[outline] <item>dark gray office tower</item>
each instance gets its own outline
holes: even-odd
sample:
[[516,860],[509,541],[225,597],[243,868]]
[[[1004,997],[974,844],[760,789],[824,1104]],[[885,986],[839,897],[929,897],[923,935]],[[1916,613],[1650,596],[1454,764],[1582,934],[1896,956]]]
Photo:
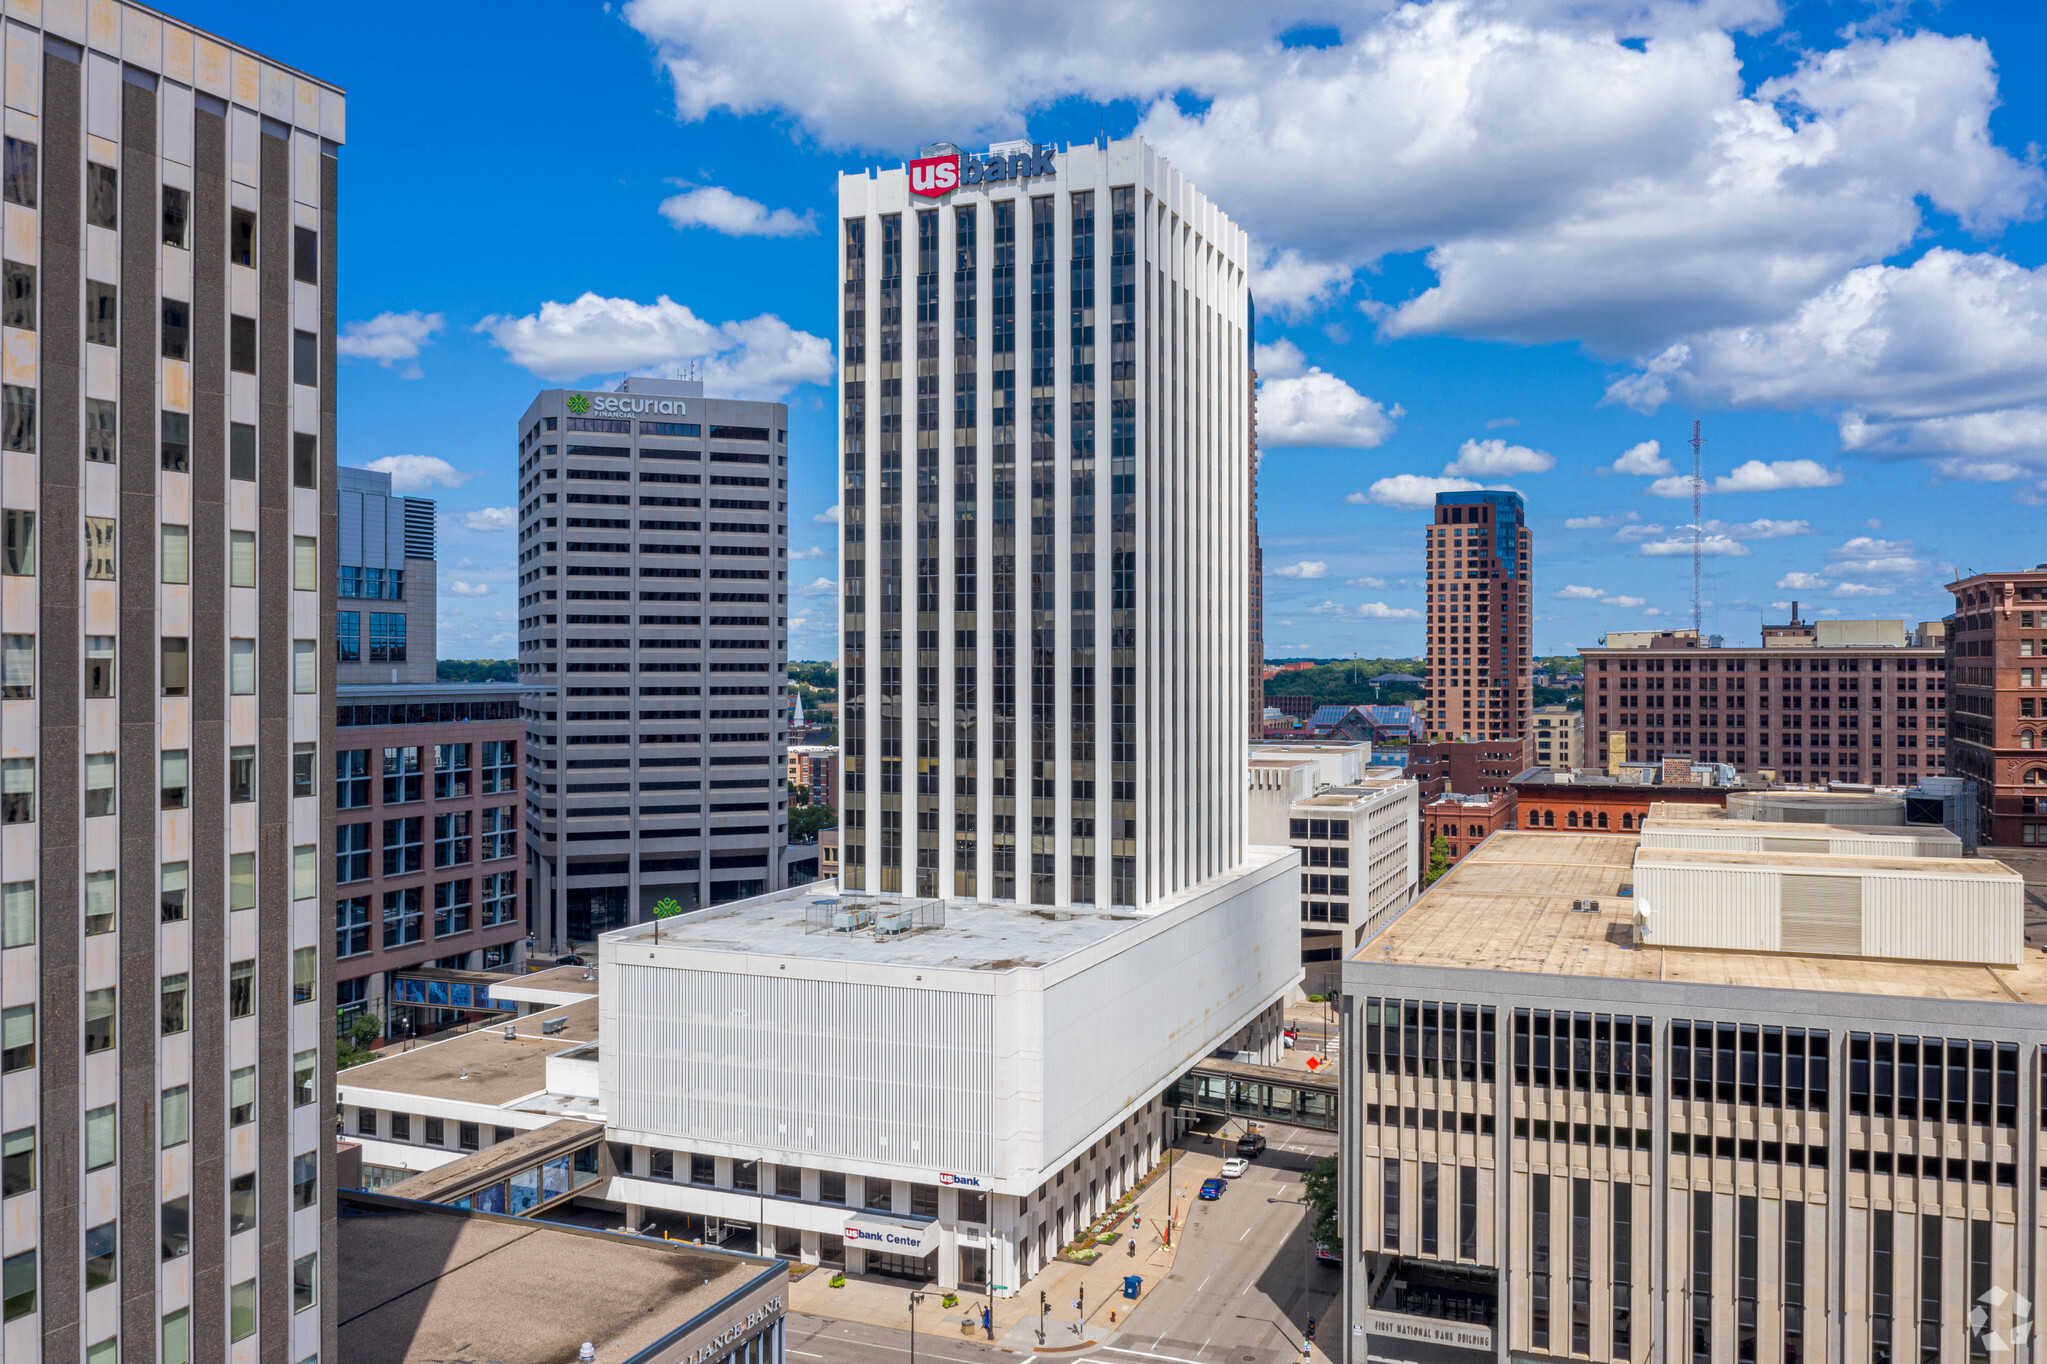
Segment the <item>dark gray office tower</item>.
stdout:
[[629,379],[615,392],[547,389],[519,420],[521,682],[555,689],[527,701],[529,919],[541,948],[565,947],[647,917],[666,900],[685,910],[781,889],[787,834],[787,405],[705,398],[700,381]]

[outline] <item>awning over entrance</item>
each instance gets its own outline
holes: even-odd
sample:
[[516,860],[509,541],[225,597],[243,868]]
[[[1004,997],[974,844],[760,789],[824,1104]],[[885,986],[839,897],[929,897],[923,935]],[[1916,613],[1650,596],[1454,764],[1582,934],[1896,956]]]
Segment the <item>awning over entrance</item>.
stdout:
[[939,1239],[936,1223],[914,1221],[865,1213],[846,1216],[844,1236],[847,1248],[867,1249],[902,1255],[921,1255],[936,1247]]

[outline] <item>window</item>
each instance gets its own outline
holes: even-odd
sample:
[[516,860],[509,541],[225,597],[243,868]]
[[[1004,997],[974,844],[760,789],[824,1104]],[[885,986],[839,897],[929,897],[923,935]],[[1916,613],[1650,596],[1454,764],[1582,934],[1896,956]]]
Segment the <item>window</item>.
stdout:
[[181,1308],[164,1316],[161,1328],[162,1349],[161,1364],[191,1364],[191,1337],[189,1309]]
[[242,481],[255,481],[257,477],[257,447],[256,428],[251,424],[230,423],[229,466],[230,478]]
[[190,302],[166,298],[161,303],[161,354],[163,358],[181,361],[189,361],[190,329]]
[[191,218],[191,195],[189,190],[164,185],[162,192],[162,244],[170,246],[189,249],[189,234]]
[[35,759],[28,758],[0,760],[0,824],[22,824],[35,822]]
[[0,195],[5,201],[31,208],[37,207],[38,172],[37,167],[37,147],[35,143],[7,136],[4,146],[4,169],[0,169]]
[[370,875],[370,826],[367,822],[337,826],[336,880],[342,884],[368,879]]
[[256,215],[253,210],[233,209],[231,215],[229,257],[231,264],[254,268],[256,262]]
[[115,1014],[116,1000],[115,987],[85,991],[84,1002],[84,1050],[88,1054],[111,1050],[116,1042]]
[[293,689],[295,694],[312,694],[318,691],[317,644],[312,640],[293,640]]
[[417,943],[423,940],[423,894],[420,886],[385,893],[383,909],[383,945],[386,949]]
[[[33,1313],[36,1309],[37,1268],[35,1250],[31,1249],[0,1260],[0,1319],[11,1321]],[[7,139],[10,151],[15,144],[14,139]]]
[[336,957],[348,957],[368,952],[370,948],[370,931],[369,926],[370,900],[366,895],[337,900],[336,905]]
[[293,1061],[293,1106],[306,1106],[314,1101],[316,1086],[317,1064],[317,1050],[311,1049],[295,1053]]
[[293,850],[292,885],[292,897],[294,901],[314,898],[317,893],[317,844],[296,845]]
[[445,1145],[444,1123],[442,1118],[432,1116],[426,1116],[424,1124],[424,1139],[427,1144],[438,1146]]
[[293,589],[301,591],[318,591],[318,541],[312,537],[300,536],[293,539]]
[[160,778],[161,808],[167,810],[186,809],[189,802],[189,750],[167,750],[162,753]]
[[410,1114],[393,1112],[391,1120],[391,1133],[393,1140],[407,1142],[411,1142],[410,1127]]
[[34,695],[35,665],[35,636],[31,634],[6,634],[0,644],[0,694],[7,699],[32,699]]
[[231,1234],[255,1230],[257,1225],[257,1196],[256,1177],[254,1171],[235,1176],[230,1180],[229,1195],[229,1230]]
[[480,1124],[465,1121],[458,1124],[458,1144],[461,1150],[476,1151],[480,1149]]
[[293,467],[295,487],[313,489],[318,487],[317,472],[319,457],[317,436],[303,433],[295,433],[293,437]]
[[160,1012],[162,1034],[167,1036],[185,1032],[189,1025],[189,976],[183,972],[162,978],[160,990],[161,1005]]
[[519,807],[507,806],[486,809],[482,812],[481,849],[481,860],[490,860],[517,855],[516,817]]
[[423,818],[416,817],[388,819],[383,822],[383,875],[388,877],[423,870]]
[[190,419],[188,414],[165,410],[160,413],[160,465],[165,471],[184,472],[188,470],[190,449]]
[[370,663],[397,663],[406,661],[406,616],[401,613],[370,613]]
[[319,269],[319,239],[316,230],[300,226],[294,226],[294,279],[298,282],[318,284],[320,280]]
[[405,803],[424,799],[424,779],[422,767],[422,749],[417,746],[388,748],[383,749],[383,804]]
[[231,1126],[243,1125],[253,1120],[255,1112],[255,1072],[253,1067],[244,1067],[231,1072],[230,1083],[230,1118]]
[[35,557],[35,516],[34,512],[8,509],[0,513],[0,523],[4,523],[4,536],[0,536],[0,572],[10,575],[32,575],[36,572]]
[[161,1204],[161,1259],[167,1261],[182,1257],[190,1251],[190,1198],[187,1194]]
[[229,854],[229,908],[233,910],[254,909],[256,902],[256,858],[253,852]]
[[370,1108],[358,1108],[357,1129],[358,1135],[375,1137],[378,1133],[378,1121],[377,1110]]
[[293,1313],[306,1311],[316,1304],[317,1254],[308,1254],[293,1261]]
[[230,531],[230,586],[252,588],[257,586],[256,573],[256,538],[253,531]]
[[115,636],[87,636],[85,640],[85,694],[88,699],[111,699],[115,696],[114,684]]
[[35,1064],[35,1021],[33,1005],[23,1005],[0,1010],[0,1073],[10,1073],[31,1067]]
[[116,872],[110,871],[87,873],[85,880],[85,893],[84,930],[87,935],[95,935],[114,931],[116,924]]
[[84,576],[89,580],[112,581],[115,577],[115,519],[89,516],[84,518]]
[[230,1292],[230,1335],[232,1342],[246,1339],[255,1334],[257,1318],[257,1286],[254,1278],[232,1285]]
[[690,1159],[690,1183],[708,1186],[715,1184],[715,1158],[709,1155],[691,1154]]
[[435,787],[435,799],[440,800],[458,799],[468,796],[470,783],[470,745],[466,743],[434,745]]
[[35,1186],[35,1128],[27,1127],[4,1134],[0,1139],[0,1197],[13,1197],[33,1190]]
[[33,453],[36,448],[36,394],[34,389],[15,385],[0,386],[0,447],[10,451]]
[[84,404],[85,454],[89,462],[116,463],[118,443],[117,420],[117,404],[110,400],[86,399]]
[[109,816],[115,814],[115,777],[116,755],[108,754],[86,754],[84,776],[84,812],[87,817]]
[[118,345],[118,289],[116,285],[87,279],[85,297],[84,339],[90,343],[112,347]]
[[118,230],[118,174],[115,168],[88,162],[86,179],[86,221],[89,226],[113,230]]
[[336,611],[336,662],[351,663],[360,662],[360,623],[361,613],[356,611]]
[[370,803],[369,750],[337,750],[336,806],[343,809],[367,807]]
[[471,861],[471,847],[469,835],[469,811],[459,811],[435,816],[434,822],[435,844],[434,865],[438,868],[466,865]]
[[162,693],[165,697],[183,697],[189,695],[189,640],[184,638],[163,637],[160,642],[160,669]]
[[435,933],[438,938],[466,932],[470,928],[471,896],[471,882],[467,879],[436,883],[435,888]]
[[256,373],[257,353],[257,326],[254,318],[238,315],[230,315],[229,354],[231,371],[252,375]]
[[483,925],[487,927],[515,921],[517,902],[516,889],[517,873],[504,872],[483,876]]
[[249,638],[235,638],[230,641],[229,691],[233,695],[254,695],[256,683],[256,640]]
[[292,778],[292,797],[313,797],[316,792],[317,762],[317,742],[299,742],[294,744]]
[[516,787],[517,740],[487,741],[482,744],[480,780],[481,794],[511,793]]
[[117,1136],[116,1109],[112,1104],[87,1111],[85,1118],[84,1152],[87,1171],[113,1166],[117,1158]]
[[0,930],[0,945],[9,948],[32,945],[36,939],[36,908],[35,883],[32,879],[4,884],[0,889],[0,920],[4,920],[4,930]]
[[295,385],[317,387],[319,360],[318,338],[315,333],[299,330],[294,332],[293,363],[293,380]]
[[86,1229],[84,1240],[85,1287],[88,1291],[114,1283],[116,1279],[116,1264],[118,1245],[118,1222],[110,1221]]
[[[317,998],[319,965],[317,948],[309,946],[293,949],[293,1003],[304,1003],[313,1001]],[[317,845],[308,845],[308,851],[317,854]]]
[[161,581],[167,584],[184,584],[189,582],[189,526],[166,524],[161,527]]
[[185,861],[162,865],[160,875],[160,892],[161,918],[163,922],[185,921],[188,913],[187,899],[189,879],[189,865]]
[[37,318],[36,299],[36,266],[11,261],[0,264],[0,325],[31,331],[36,329]]
[[255,1010],[255,993],[254,989],[255,963],[253,959],[231,962],[228,983],[229,1014],[231,1018],[252,1017]]
[[189,1140],[189,1085],[179,1085],[162,1090],[160,1105],[161,1125],[161,1144],[165,1149],[181,1145]]
[[247,803],[254,801],[256,781],[256,764],[254,747],[250,745],[231,746],[228,767],[228,794],[230,803]]

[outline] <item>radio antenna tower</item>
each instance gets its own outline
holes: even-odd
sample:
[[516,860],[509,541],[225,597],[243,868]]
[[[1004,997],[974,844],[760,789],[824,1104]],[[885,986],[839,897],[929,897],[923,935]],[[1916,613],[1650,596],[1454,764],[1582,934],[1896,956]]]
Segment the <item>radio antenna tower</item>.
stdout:
[[1692,559],[1692,624],[1695,636],[1702,647],[1705,638],[1702,626],[1702,558],[1703,536],[1702,501],[1703,485],[1701,452],[1703,443],[1700,420],[1696,419],[1690,443],[1694,457],[1694,467],[1692,479],[1693,536]]

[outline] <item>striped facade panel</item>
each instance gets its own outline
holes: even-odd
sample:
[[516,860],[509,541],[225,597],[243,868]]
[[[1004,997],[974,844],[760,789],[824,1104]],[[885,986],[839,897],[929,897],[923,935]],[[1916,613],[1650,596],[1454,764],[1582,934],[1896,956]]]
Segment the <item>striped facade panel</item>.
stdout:
[[1863,880],[1863,950],[1865,955],[1927,961],[1977,962],[2017,966],[2025,954],[2026,883],[2016,874],[2005,877],[1959,876],[1936,879],[1903,873],[1867,876]]
[[686,1142],[695,1139],[805,1156],[878,1161],[974,1171],[990,1169],[996,1047],[993,997],[850,983],[622,965],[606,988],[617,996],[618,1034],[605,1045],[618,1052],[616,1129]]

